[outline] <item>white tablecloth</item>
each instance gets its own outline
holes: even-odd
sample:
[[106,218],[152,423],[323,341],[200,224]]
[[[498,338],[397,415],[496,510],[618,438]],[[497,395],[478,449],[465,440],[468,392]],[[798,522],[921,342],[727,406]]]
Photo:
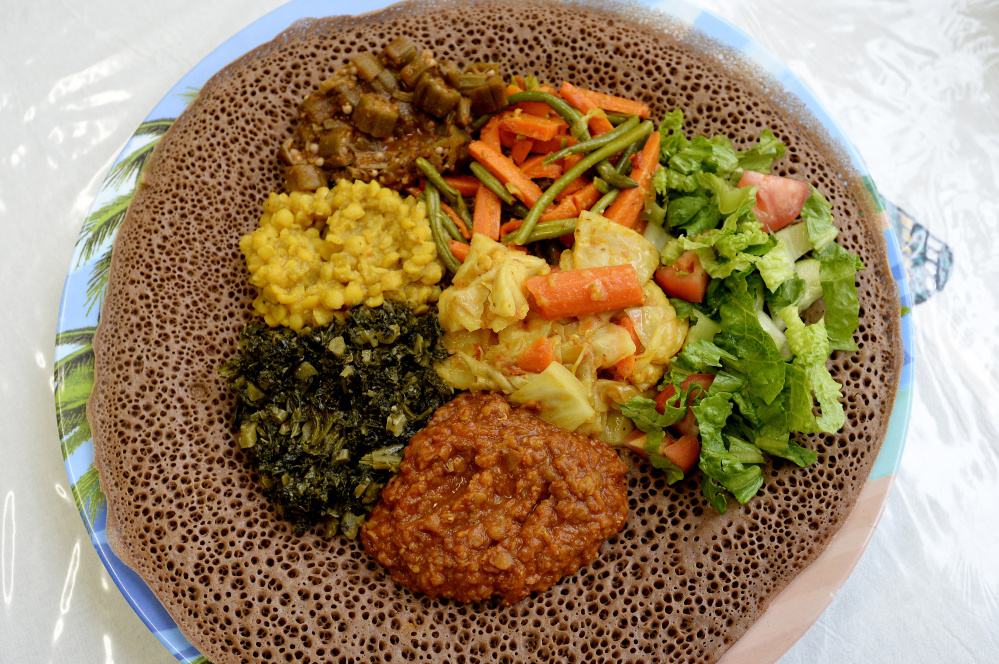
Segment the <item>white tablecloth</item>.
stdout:
[[[781,659],[781,663],[868,662],[999,662],[999,435],[997,431],[999,282],[999,7],[994,0],[857,0],[801,3],[794,0],[703,0],[702,4],[744,29],[791,67],[827,107],[862,153],[883,195],[905,209],[953,254],[953,267],[943,289],[916,307],[916,401],[900,473],[877,531],[850,579],[812,629]],[[2,0],[0,37],[0,331],[0,662],[163,663],[175,661],[139,620],[114,586],[92,547],[70,492],[58,444],[52,389],[53,344],[62,287],[78,233],[98,187],[125,141],[165,92],[200,59],[241,28],[280,4],[280,0],[135,2],[113,0],[26,3]],[[350,12],[350,3],[329,2],[329,13]]]

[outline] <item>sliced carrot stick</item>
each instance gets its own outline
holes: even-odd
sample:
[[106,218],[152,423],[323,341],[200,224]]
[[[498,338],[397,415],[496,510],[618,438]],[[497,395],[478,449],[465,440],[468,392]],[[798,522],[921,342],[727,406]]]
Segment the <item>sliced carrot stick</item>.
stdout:
[[[563,98],[572,106],[581,112],[585,114],[597,109],[597,106],[578,88],[567,82],[563,82],[560,91]],[[588,125],[593,136],[595,137],[615,129],[610,122],[603,114],[598,114],[590,118]]]
[[467,240],[471,240],[471,234],[467,226],[458,214],[447,204],[442,202],[441,207],[446,214],[450,217],[457,227],[463,237]]
[[583,94],[590,99],[596,107],[609,112],[636,115],[643,119],[648,118],[651,112],[649,106],[640,102],[621,97],[598,92],[586,89],[576,88]]
[[550,140],[558,134],[561,128],[560,124],[546,118],[522,113],[518,115],[508,115],[500,123],[500,128],[522,136],[544,141]]
[[409,194],[415,198],[419,198],[423,195],[423,191],[421,187],[411,186],[406,187],[405,191]]
[[517,138],[511,148],[510,156],[513,162],[519,166],[523,163],[530,153],[533,145],[533,139],[527,138]]
[[585,156],[581,154],[574,154],[572,155],[568,155],[561,160],[561,164],[564,171],[570,169],[574,166]]
[[628,331],[636,347],[636,351],[642,348],[642,345],[633,321],[630,316],[623,316],[621,319],[616,321],[616,324]]
[[556,136],[556,137],[549,141],[539,141],[535,140],[532,148],[532,152],[546,155],[576,144],[577,142],[573,137],[567,134]]
[[469,245],[452,239],[449,239],[448,243],[452,253],[458,261],[464,262],[469,250]]
[[506,91],[508,97],[520,92],[523,92],[523,88],[518,85],[514,84],[508,84]]
[[502,116],[498,115],[493,117],[485,124],[480,132],[480,140],[498,152],[501,151],[500,125],[501,117]]
[[571,197],[565,199],[555,207],[549,207],[541,216],[539,221],[546,221],[558,219],[565,219],[577,216],[579,212],[574,201]]
[[577,213],[587,210],[593,207],[602,195],[595,185],[591,183],[586,186],[572,195],[577,208]]
[[604,216],[613,221],[629,228],[635,228],[638,224],[639,217],[645,205],[645,198],[649,191],[653,177],[659,166],[660,138],[659,132],[654,132],[647,141],[641,152],[635,155],[632,159],[634,167],[630,176],[638,183],[637,187],[622,190],[620,194],[607,210]]
[[522,202],[530,208],[544,192],[529,178],[507,157],[498,150],[481,141],[473,141],[469,146],[469,150],[472,156],[503,183]]
[[551,343],[545,336],[539,336],[535,340],[528,348],[518,354],[516,361],[517,366],[526,372],[539,373],[543,371],[555,360],[553,348]]
[[499,234],[501,238],[518,229],[522,224],[524,220],[515,218],[503,223],[500,227]]
[[518,138],[517,134],[510,131],[506,130],[501,127],[499,131],[501,147],[508,149],[511,149]]
[[615,364],[613,368],[615,373],[620,380],[625,380],[633,373],[636,363],[636,355],[632,354],[623,359]]
[[637,305],[643,302],[643,293],[634,266],[629,263],[604,267],[577,269],[528,278],[526,284],[533,300],[532,306],[544,317],[551,320],[565,317],[596,313]]
[[502,202],[494,192],[480,182],[476,194],[473,213],[473,234],[478,233],[485,235],[494,240],[498,240],[500,236],[501,212]]
[[555,200],[559,202],[585,188],[590,184],[590,180],[584,176],[581,176],[570,183],[556,196]]
[[545,102],[520,102],[509,109],[515,111],[519,109],[525,114],[540,117],[547,118],[567,128],[568,124]]
[[454,188],[462,196],[468,197],[476,195],[480,182],[474,175],[449,175],[443,177],[444,181]]
[[559,91],[549,84],[545,83],[541,83],[536,89],[542,92],[546,92],[555,96],[560,96]]
[[547,164],[543,164],[544,155],[537,155],[524,161],[520,167],[526,176],[532,179],[548,178],[553,180],[559,178],[562,174],[562,168],[557,163]]

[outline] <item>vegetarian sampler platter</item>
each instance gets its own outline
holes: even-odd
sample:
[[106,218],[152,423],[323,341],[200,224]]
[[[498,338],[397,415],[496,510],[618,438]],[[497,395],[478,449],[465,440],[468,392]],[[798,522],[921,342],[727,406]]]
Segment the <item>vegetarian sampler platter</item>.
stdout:
[[841,149],[779,88],[708,40],[634,8],[544,2],[406,3],[375,14],[302,21],[214,75],[157,146],[115,242],[109,285],[95,341],[95,384],[88,408],[112,548],[149,586],[189,640],[212,661],[586,661],[600,659],[711,663],[723,655],[796,575],[817,558],[850,513],[884,439],[902,364],[898,298],[872,202]]

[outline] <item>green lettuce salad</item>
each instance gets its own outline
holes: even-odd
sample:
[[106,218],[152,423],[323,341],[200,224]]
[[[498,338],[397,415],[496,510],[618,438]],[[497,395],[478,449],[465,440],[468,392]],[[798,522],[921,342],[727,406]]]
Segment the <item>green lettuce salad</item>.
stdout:
[[[766,231],[754,212],[760,187],[738,185],[746,170],[769,174],[774,162],[783,156],[786,146],[765,128],[756,146],[738,152],[727,137],[684,136],[682,111],[675,110],[660,125],[662,167],[653,182],[656,192],[646,235],[659,238],[663,266],[669,266],[684,253],[693,250],[710,279],[700,303],[671,298],[678,315],[691,323],[688,341],[660,385],[660,390],[672,385],[676,393],[667,399],[632,398],[621,408],[647,436],[644,449],[653,465],[664,471],[670,484],[684,478],[683,470],[660,452],[669,427],[682,422],[689,407],[695,418],[701,444],[699,460],[703,493],[719,512],[725,513],[729,493],[742,505],[756,495],[764,481],[762,467],[768,455],[780,457],[803,467],[816,462],[817,454],[792,440],[792,433],[837,432],[845,422],[841,388],[825,367],[832,350],[857,350],[853,335],[858,328],[859,306],[854,276],[863,266],[859,258],[837,244],[830,203],[812,186],[797,221],[774,232]],[[820,297],[824,300],[825,318],[808,326],[800,314]],[[692,387],[687,377],[697,374],[714,376],[706,390]]]

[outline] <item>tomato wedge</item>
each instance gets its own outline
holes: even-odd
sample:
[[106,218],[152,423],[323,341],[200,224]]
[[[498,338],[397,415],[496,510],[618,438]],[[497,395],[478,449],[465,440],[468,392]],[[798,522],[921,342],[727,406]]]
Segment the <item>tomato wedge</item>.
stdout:
[[753,210],[764,229],[769,232],[777,231],[797,219],[803,206],[810,194],[809,183],[786,177],[762,174],[754,171],[745,171],[737,187],[758,186],[757,201]]
[[687,250],[670,265],[658,268],[655,274],[655,279],[658,284],[668,296],[679,298],[689,302],[701,303],[705,295],[709,279],[709,275],[704,270],[696,253],[692,250]]
[[693,435],[683,435],[673,443],[665,447],[660,449],[660,453],[682,469],[685,475],[696,466],[699,460],[701,445],[699,439]]
[[[688,408],[684,418],[670,427],[683,436],[698,436],[699,432],[693,412]],[[705,391],[710,387],[715,377],[711,374],[690,374],[681,384],[681,390],[687,389],[690,385],[695,384]],[[677,393],[673,385],[668,385],[655,399],[657,411],[662,413],[668,400]],[[697,389],[690,390],[688,401],[688,406],[699,393]]]

